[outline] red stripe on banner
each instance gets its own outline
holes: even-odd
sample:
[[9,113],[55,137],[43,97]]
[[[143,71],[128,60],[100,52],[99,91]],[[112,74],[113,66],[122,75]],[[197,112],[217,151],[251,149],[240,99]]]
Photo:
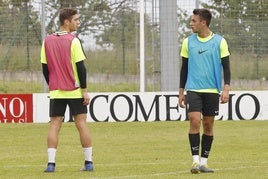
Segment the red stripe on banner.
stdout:
[[3,123],[33,123],[33,99],[32,94],[0,94],[0,122]]

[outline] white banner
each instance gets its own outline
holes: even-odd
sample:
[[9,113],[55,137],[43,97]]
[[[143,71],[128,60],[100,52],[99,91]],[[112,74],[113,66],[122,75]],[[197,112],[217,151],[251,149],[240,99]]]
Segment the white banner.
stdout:
[[[88,115],[87,122],[128,122],[139,121],[143,122],[152,121],[183,121],[187,120],[186,110],[178,107],[178,92],[149,92],[141,93],[138,92],[134,93],[89,93],[91,100],[90,104],[88,107]],[[229,103],[220,105],[219,115],[216,116],[216,120],[268,120],[268,91],[231,91],[230,96]],[[49,122],[49,95],[37,93],[33,95],[33,118],[35,123],[40,123]],[[64,122],[72,122],[73,118],[68,109],[67,110],[64,117]]]

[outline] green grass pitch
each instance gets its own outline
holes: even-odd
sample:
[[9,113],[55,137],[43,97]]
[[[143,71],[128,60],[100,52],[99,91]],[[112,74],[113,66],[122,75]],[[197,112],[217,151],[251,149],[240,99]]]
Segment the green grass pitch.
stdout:
[[[165,178],[169,179],[182,178],[192,178],[197,177],[190,174],[189,169],[192,163],[188,141],[188,130],[189,122],[184,122],[175,121],[171,122],[143,122],[99,123],[88,123],[92,135],[93,143],[94,172],[80,172],[79,169],[83,164],[84,160],[82,151],[79,140],[78,133],[73,123],[64,123],[60,132],[59,143],[56,160],[57,164],[55,173],[44,173],[47,161],[47,155],[46,138],[49,124],[0,124],[0,178],[62,178],[66,179],[71,178],[79,179],[86,178],[104,178],[113,179],[117,178],[138,179]],[[239,178],[268,178],[268,120],[264,121],[216,121],[214,131],[215,135],[212,149],[208,163],[210,167],[215,169],[215,173],[205,174],[197,174],[199,178]]]

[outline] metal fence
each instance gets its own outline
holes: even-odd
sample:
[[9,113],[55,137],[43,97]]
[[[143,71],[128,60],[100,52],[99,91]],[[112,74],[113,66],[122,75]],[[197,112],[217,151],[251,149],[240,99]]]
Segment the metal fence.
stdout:
[[[32,0],[23,0],[11,1],[0,2],[0,93],[24,93],[43,92],[46,88],[41,71],[40,58],[40,50],[43,36],[55,31],[58,27],[57,20],[60,7],[76,7],[79,11],[81,24],[77,32],[78,37],[82,39],[87,58],[85,62],[88,72],[89,91],[139,91],[140,76],[139,33],[139,0],[128,1],[124,0],[96,0],[92,1],[78,0],[72,2],[68,0],[48,0],[44,1]],[[191,33],[188,24],[194,8],[206,7],[212,10],[213,16],[211,28],[214,32],[223,35],[227,40],[231,52],[232,90],[245,90],[250,89],[259,90],[268,89],[267,79],[268,75],[268,36],[266,35],[268,26],[268,2],[263,0],[259,1],[248,0],[233,2],[229,0],[215,3],[211,0],[201,0],[177,1],[177,22],[170,18],[170,14],[160,13],[161,0],[145,0],[145,32],[145,55],[146,91],[160,91],[166,84],[162,81],[173,77],[169,74],[164,72],[162,67],[165,62],[163,58],[164,49],[161,34],[161,24],[160,19],[164,19],[170,24],[178,23],[178,47],[175,53],[179,53],[182,40]],[[171,61],[169,66],[180,66],[180,58]]]

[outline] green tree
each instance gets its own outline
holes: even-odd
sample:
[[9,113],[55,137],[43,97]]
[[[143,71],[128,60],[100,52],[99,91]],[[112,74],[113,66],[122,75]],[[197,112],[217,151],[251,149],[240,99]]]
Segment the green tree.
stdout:
[[[0,43],[3,48],[1,50],[0,68],[8,70],[15,66],[18,68],[23,68],[29,70],[31,65],[31,60],[37,56],[31,56],[31,48],[36,46],[41,45],[41,36],[40,31],[41,27],[40,22],[38,18],[38,14],[34,9],[29,0],[6,0],[0,2],[0,20],[1,24],[0,31],[1,34],[0,39]],[[19,61],[22,61],[26,63],[18,67]]]
[[187,13],[187,11],[180,8],[179,7],[177,11],[178,21],[178,36],[179,44],[181,45],[182,42],[184,38],[185,38],[190,34],[192,33],[191,29],[189,28],[190,18],[191,18]]
[[57,30],[58,28],[58,17],[60,9],[66,7],[71,7],[79,9],[80,19],[81,23],[77,31],[77,35],[81,34],[82,35],[86,35],[91,33],[93,34],[97,34],[111,24],[111,11],[116,11],[129,2],[125,0],[96,0],[92,1],[84,0],[78,0],[74,1],[68,0],[48,0],[46,3],[46,8],[48,13],[47,18],[49,21],[45,31],[49,34]]
[[239,49],[235,48],[242,53],[251,51],[256,54],[262,54],[267,52],[268,45],[266,45],[268,38],[266,34],[268,23],[268,3],[263,0],[242,0],[238,1],[230,0],[210,0],[211,5],[205,4],[201,4],[205,7],[216,10],[214,14],[218,16],[217,17],[212,24],[212,28],[216,30],[220,33],[224,34],[225,38],[227,38],[229,43],[231,47],[240,47]]
[[[132,9],[121,9],[113,14],[112,17],[110,26],[104,29],[103,33],[97,36],[97,44],[103,46],[114,46],[112,47],[117,48],[123,46],[124,46],[129,49],[133,49],[137,48],[137,40],[139,37],[139,13],[136,11]],[[151,25],[149,21],[149,17],[145,18],[145,34],[146,40],[150,42],[151,38]]]
[[[37,12],[35,12],[33,7],[34,6],[30,5],[29,0],[7,0],[5,1],[1,1],[0,5],[1,3],[0,9],[1,7],[0,16],[0,21],[2,25],[0,28],[1,37],[0,38],[0,43],[8,44],[12,46],[15,45],[19,45],[29,43],[34,45],[42,43],[41,42],[40,27],[40,23],[38,19]],[[30,38],[28,37],[31,37],[31,41],[26,41]]]

